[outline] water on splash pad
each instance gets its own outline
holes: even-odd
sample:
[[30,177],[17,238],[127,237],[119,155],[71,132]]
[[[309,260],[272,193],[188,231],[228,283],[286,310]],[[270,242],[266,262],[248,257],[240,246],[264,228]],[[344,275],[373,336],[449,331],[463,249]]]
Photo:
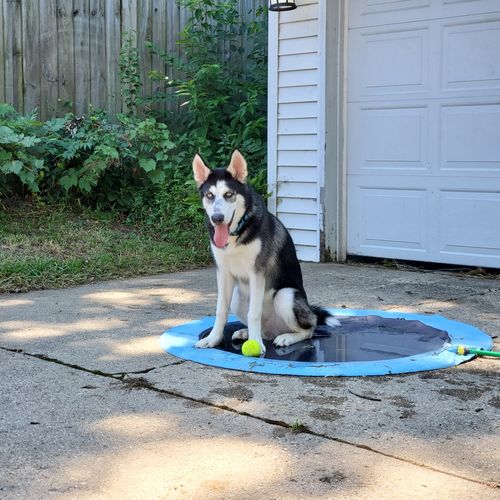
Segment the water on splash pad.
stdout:
[[[386,360],[405,357],[441,349],[450,339],[446,331],[440,330],[416,320],[410,320],[399,318],[385,318],[374,315],[358,316],[337,317],[342,326],[337,327],[320,326],[316,328],[312,338],[286,347],[275,347],[271,341],[264,341],[266,348],[266,359],[301,362],[338,362]],[[224,342],[216,348],[230,353],[241,354],[241,341],[233,342],[231,338],[235,331],[245,327],[241,322],[231,322],[226,325],[224,333]],[[200,333],[200,338],[207,336],[211,329],[207,329]]]

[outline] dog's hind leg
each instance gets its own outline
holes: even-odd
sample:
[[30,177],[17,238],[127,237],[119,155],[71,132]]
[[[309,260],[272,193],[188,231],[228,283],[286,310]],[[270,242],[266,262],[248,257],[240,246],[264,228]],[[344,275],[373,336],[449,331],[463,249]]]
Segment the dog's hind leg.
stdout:
[[285,288],[278,291],[274,299],[275,314],[284,322],[289,330],[289,332],[278,335],[273,342],[276,346],[282,347],[291,345],[304,340],[311,338],[317,322],[316,316],[307,302],[304,296],[298,290],[290,288]]

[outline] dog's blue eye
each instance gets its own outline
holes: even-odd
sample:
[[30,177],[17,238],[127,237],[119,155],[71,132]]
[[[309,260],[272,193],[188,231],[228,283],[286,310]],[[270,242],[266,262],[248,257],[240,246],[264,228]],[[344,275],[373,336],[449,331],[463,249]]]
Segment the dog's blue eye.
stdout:
[[213,200],[214,198],[214,197],[213,193],[209,192],[206,194],[206,198],[210,200]]
[[235,192],[227,192],[224,194],[224,198],[227,199],[229,199],[233,197],[234,193]]

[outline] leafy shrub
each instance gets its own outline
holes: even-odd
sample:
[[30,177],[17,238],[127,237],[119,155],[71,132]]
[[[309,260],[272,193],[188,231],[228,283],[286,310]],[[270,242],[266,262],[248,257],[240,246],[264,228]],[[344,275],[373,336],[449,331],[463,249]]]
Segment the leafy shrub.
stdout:
[[33,192],[39,192],[38,179],[43,175],[44,167],[44,160],[36,153],[42,139],[39,135],[42,123],[36,121],[36,113],[24,117],[19,115],[12,107],[6,104],[0,104],[0,194],[7,194],[10,183],[24,185]]
[[160,184],[164,181],[170,167],[169,152],[175,145],[172,141],[167,126],[153,118],[140,119],[119,114],[116,124],[109,122],[103,111],[94,110],[86,117],[77,117],[71,114],[42,123],[36,121],[36,114],[23,118],[9,106],[3,105],[0,109],[0,159],[0,170],[5,176],[3,182],[3,194],[12,194],[20,186],[11,178],[15,177],[32,192],[44,195],[56,196],[64,193],[80,200],[87,204],[105,207],[115,206],[121,209],[130,209],[136,191]]

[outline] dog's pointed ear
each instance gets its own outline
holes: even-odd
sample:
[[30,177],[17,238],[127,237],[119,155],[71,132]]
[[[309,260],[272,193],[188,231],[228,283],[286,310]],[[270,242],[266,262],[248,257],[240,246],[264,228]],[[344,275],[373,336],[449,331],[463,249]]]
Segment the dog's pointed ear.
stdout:
[[192,163],[193,168],[194,178],[198,188],[206,181],[211,172],[211,171],[204,163],[201,157],[197,153],[193,160],[193,165]]
[[235,150],[232,155],[230,163],[227,169],[234,179],[242,183],[246,183],[247,173],[247,162],[239,151]]

